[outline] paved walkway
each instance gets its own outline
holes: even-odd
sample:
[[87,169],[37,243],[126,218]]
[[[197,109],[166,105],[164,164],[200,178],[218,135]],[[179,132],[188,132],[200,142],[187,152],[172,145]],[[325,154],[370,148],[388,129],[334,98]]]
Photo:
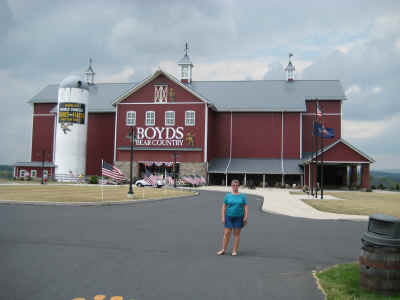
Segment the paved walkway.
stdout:
[[[322,212],[304,203],[301,199],[311,198],[311,196],[305,194],[303,195],[296,195],[290,194],[291,190],[274,188],[259,188],[255,189],[241,188],[240,191],[244,193],[257,195],[263,197],[264,199],[262,208],[264,212],[268,212],[272,213],[285,215],[293,217],[299,217],[311,219],[330,220],[357,220],[364,221],[368,220],[368,216],[348,215]],[[231,191],[231,187],[219,186],[205,186],[198,189],[217,191],[225,191],[223,192]],[[338,198],[328,195],[324,195],[324,200],[320,201],[339,200]]]

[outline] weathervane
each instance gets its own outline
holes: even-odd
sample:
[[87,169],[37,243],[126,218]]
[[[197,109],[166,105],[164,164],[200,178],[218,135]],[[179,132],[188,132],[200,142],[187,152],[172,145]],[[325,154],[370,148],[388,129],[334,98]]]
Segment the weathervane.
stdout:
[[186,41],[185,46],[185,56],[187,56],[189,47],[188,48],[188,44]]

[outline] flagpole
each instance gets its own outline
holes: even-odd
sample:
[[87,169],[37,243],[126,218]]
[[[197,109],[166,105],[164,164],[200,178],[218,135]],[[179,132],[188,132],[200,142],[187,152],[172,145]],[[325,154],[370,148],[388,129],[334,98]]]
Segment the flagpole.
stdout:
[[314,115],[314,118],[312,127],[312,148],[311,165],[311,180],[310,185],[311,195],[314,195],[314,171],[313,166],[314,156],[315,136],[314,138],[315,133],[315,129],[316,115]]
[[103,158],[101,161],[101,172],[102,176],[101,189],[101,198],[103,202],[104,200],[104,190],[103,186],[104,182],[103,171]]
[[324,127],[323,112],[321,108],[322,113],[321,122],[321,129],[322,127],[321,134],[321,184],[320,182],[321,190],[321,199],[323,199],[323,185],[324,177],[323,170],[324,166],[323,155],[324,144],[323,137],[324,133],[323,131]]
[[[316,147],[315,152],[316,152],[315,157],[315,183],[316,181],[315,190],[315,198],[319,197],[318,196],[318,184],[317,186],[318,180],[318,155],[319,149],[318,130],[316,135],[315,133],[315,143]],[[316,114],[318,114],[318,111],[319,103],[320,102],[316,101]],[[317,121],[318,124],[318,118],[316,115]]]

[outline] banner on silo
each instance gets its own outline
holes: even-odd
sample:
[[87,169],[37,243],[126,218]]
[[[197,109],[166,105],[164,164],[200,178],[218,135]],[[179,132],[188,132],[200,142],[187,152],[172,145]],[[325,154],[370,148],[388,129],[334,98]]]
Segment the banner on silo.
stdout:
[[63,102],[59,103],[59,123],[81,124],[85,124],[85,104],[79,103],[74,103]]

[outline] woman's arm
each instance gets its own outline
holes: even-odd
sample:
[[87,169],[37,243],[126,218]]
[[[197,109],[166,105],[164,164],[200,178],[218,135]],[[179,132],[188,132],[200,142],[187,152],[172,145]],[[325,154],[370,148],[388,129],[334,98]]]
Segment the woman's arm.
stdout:
[[226,205],[224,202],[221,209],[221,221],[224,225],[225,222],[225,219]]
[[248,217],[248,206],[246,203],[244,206],[244,214],[243,221],[247,221]]

